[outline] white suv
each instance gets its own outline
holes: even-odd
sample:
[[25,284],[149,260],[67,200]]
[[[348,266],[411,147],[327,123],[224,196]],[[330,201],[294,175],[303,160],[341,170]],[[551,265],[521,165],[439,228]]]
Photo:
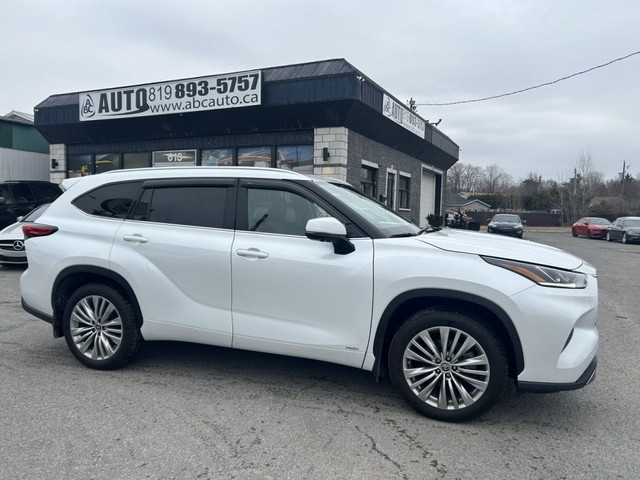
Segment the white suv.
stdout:
[[373,371],[377,380],[387,373],[408,402],[419,412],[440,420],[461,421],[480,415],[497,401],[509,376],[522,391],[546,392],[582,388],[595,377],[597,344],[597,276],[593,267],[566,252],[538,244],[459,230],[424,231],[343,183],[275,169],[195,167],[115,171],[83,178],[73,185],[33,224],[24,226],[29,267],[20,279],[24,310],[52,324],[54,337],[64,336],[73,355],[86,366],[101,369],[119,368],[131,361],[145,340],[177,340],[316,359]]

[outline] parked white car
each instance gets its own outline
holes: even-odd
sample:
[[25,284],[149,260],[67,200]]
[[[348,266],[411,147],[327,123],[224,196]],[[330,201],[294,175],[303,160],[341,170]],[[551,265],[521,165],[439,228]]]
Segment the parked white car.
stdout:
[[17,222],[6,227],[0,231],[0,265],[9,266],[27,265],[27,259],[25,250],[24,235],[22,230],[22,226],[30,222],[35,222],[50,204],[46,203],[36,208],[25,216],[17,218]]
[[597,360],[597,280],[595,268],[571,254],[535,243],[459,230],[424,231],[341,182],[304,176],[290,171],[256,168],[192,167],[108,172],[76,181],[34,224],[24,225],[29,266],[21,278],[22,305],[30,313],[52,324],[54,337],[64,336],[71,352],[87,367],[102,369],[120,368],[134,358],[144,340],[185,341],[322,360],[372,371],[377,378],[388,374],[410,405],[427,416],[448,421],[462,421],[485,413],[499,398],[509,377],[524,391],[546,392],[582,388],[594,378]]

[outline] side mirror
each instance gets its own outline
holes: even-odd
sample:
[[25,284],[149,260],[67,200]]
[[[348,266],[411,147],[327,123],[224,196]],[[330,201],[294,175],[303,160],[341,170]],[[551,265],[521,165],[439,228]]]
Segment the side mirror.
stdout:
[[333,217],[321,217],[308,220],[305,231],[308,239],[325,242],[331,242],[334,246],[334,253],[341,255],[348,254],[355,251],[355,247],[346,237],[347,233],[346,228],[343,224]]

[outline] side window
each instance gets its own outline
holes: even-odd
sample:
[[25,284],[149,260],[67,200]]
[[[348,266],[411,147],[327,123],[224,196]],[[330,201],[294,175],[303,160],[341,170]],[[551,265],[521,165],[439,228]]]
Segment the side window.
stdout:
[[13,203],[13,196],[11,190],[8,185],[0,185],[0,197],[4,198],[6,203],[11,204],[9,203]]
[[29,185],[25,184],[12,184],[13,195],[16,203],[31,202],[35,201],[35,196]]
[[42,200],[53,201],[63,193],[61,189],[57,184],[42,183],[34,186],[35,193],[38,200]]
[[224,228],[224,216],[227,198],[228,188],[224,186],[179,186],[177,187],[164,187],[152,189],[146,189],[132,217],[136,220],[172,224],[219,228]]
[[313,218],[330,216],[328,212],[314,202],[302,196],[292,192],[282,190],[255,188],[248,188],[247,193],[247,210],[248,227],[250,231],[304,236],[307,222]]
[[125,218],[132,204],[139,194],[141,187],[141,182],[126,182],[106,185],[91,191],[75,199],[72,203],[78,208],[87,214],[115,218]]

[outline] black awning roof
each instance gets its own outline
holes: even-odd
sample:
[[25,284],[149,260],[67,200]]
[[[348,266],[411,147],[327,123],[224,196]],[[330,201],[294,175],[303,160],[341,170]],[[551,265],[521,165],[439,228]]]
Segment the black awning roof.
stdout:
[[51,96],[35,107],[35,126],[49,142],[66,144],[125,141],[143,141],[159,139],[303,130],[321,127],[343,126],[442,169],[447,169],[458,160],[458,146],[438,131],[438,145],[446,144],[446,148],[440,148],[432,142],[434,128],[427,123],[425,138],[421,138],[382,115],[382,94],[391,95],[342,58],[315,62],[263,69],[262,105],[257,106],[110,120],[79,121],[79,92]]

